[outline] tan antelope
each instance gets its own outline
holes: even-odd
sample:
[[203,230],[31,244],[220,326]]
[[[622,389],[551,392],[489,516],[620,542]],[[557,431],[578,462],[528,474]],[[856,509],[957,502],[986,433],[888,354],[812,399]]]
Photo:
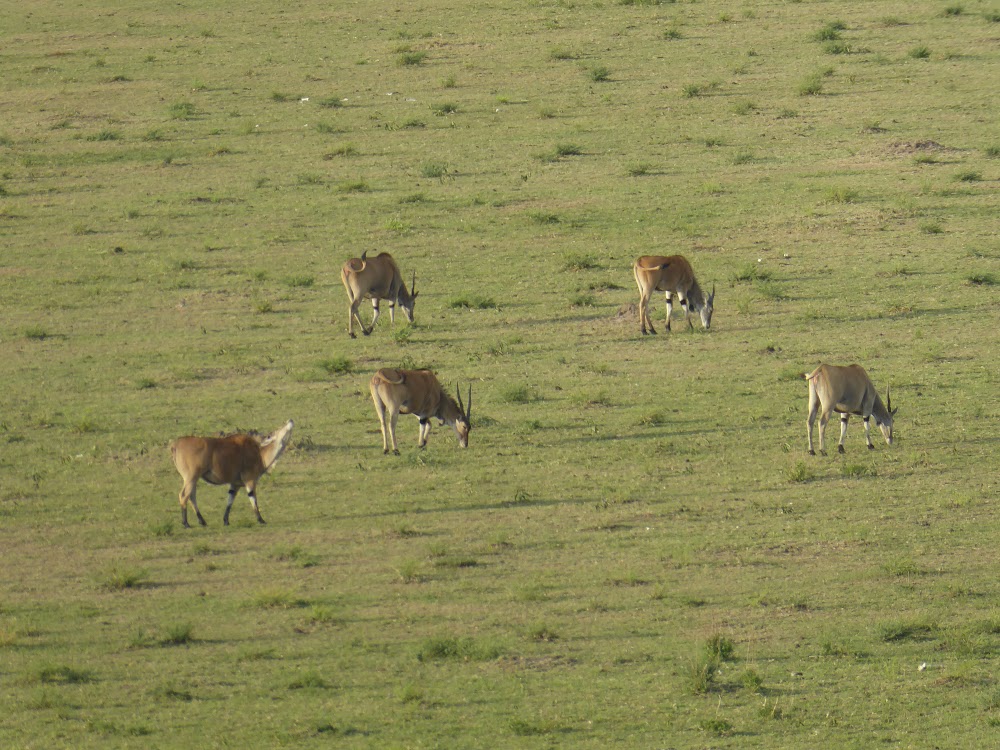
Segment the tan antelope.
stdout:
[[457,401],[445,392],[433,372],[426,370],[403,370],[384,368],[374,374],[370,382],[370,391],[380,423],[383,439],[383,452],[388,455],[390,442],[393,453],[399,455],[395,434],[397,418],[400,413],[417,415],[420,423],[418,446],[423,449],[426,445],[431,425],[430,418],[437,418],[440,424],[448,424],[455,428],[461,448],[467,447],[471,423],[472,396],[470,383],[468,395],[468,406],[464,405],[456,385]]
[[252,433],[239,433],[223,437],[211,438],[189,436],[176,439],[169,444],[173,461],[184,482],[179,496],[183,526],[189,528],[187,517],[187,502],[191,502],[201,526],[207,525],[196,504],[196,486],[200,478],[213,485],[229,484],[228,502],[223,518],[224,525],[228,525],[230,511],[239,488],[245,487],[258,522],[265,523],[259,511],[256,493],[257,482],[274,464],[288,445],[294,421],[289,420],[284,426],[264,438]]
[[862,416],[865,426],[865,438],[869,451],[874,449],[870,435],[870,417],[874,418],[889,446],[893,440],[893,420],[896,410],[892,409],[888,386],[885,405],[863,367],[859,365],[841,366],[822,364],[811,373],[804,375],[809,385],[808,448],[810,455],[816,455],[813,446],[813,427],[817,413],[820,413],[819,437],[820,441],[820,452],[825,455],[825,430],[832,412],[841,413],[841,433],[837,451],[843,454],[849,415],[853,414]]
[[[380,315],[379,300],[387,300],[390,306],[390,321],[394,324],[394,311],[397,304],[401,307],[409,322],[413,322],[414,301],[417,295],[415,288],[415,272],[412,278],[411,287],[408,291],[396,262],[389,253],[383,252],[371,259],[367,259],[367,250],[358,258],[354,258],[347,261],[342,268],[341,277],[349,299],[349,322],[348,329],[351,337],[355,339],[354,324],[355,318],[365,336],[370,335]],[[371,299],[374,311],[373,318],[370,326],[366,328],[359,315],[359,306],[364,299]]]
[[666,331],[671,330],[672,296],[677,297],[685,313],[689,328],[694,328],[691,319],[691,307],[699,312],[703,326],[706,330],[710,328],[715,294],[715,287],[706,299],[694,275],[692,267],[685,257],[678,255],[674,256],[641,256],[634,262],[633,271],[640,295],[639,312],[642,334],[657,333],[652,324],[648,310],[650,300],[654,291],[662,291],[666,293]]

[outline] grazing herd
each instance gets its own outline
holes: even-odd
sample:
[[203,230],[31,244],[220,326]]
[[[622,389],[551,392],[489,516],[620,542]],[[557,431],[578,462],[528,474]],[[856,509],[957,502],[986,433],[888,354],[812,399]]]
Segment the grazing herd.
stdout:
[[[254,433],[239,433],[223,437],[209,438],[186,436],[170,442],[172,459],[184,483],[179,496],[183,525],[188,528],[187,505],[190,501],[200,525],[207,525],[196,504],[196,486],[199,479],[215,485],[229,485],[228,501],[222,522],[228,526],[230,511],[239,488],[245,487],[258,522],[263,524],[256,497],[256,482],[271,468],[288,444],[294,423],[290,420],[282,427],[264,438]],[[426,447],[432,418],[455,429],[461,448],[467,447],[471,424],[472,392],[470,384],[466,404],[456,386],[456,398],[450,397],[431,370],[379,369],[370,379],[370,391],[380,424],[384,454],[399,454],[395,433],[398,414],[414,414],[419,420],[418,447]],[[850,414],[861,415],[865,424],[865,438],[869,450],[875,449],[870,436],[870,420],[873,416],[888,445],[892,445],[894,413],[888,391],[884,405],[865,370],[860,365],[838,366],[823,364],[804,376],[809,385],[808,452],[814,456],[813,427],[818,413],[820,417],[820,452],[825,455],[825,429],[833,411],[841,414],[841,432],[837,450],[842,454]],[[348,334],[355,339],[354,324],[356,320],[365,336],[371,333],[380,315],[379,302],[385,300],[390,306],[390,320],[394,322],[395,306],[400,306],[409,322],[414,321],[415,272],[408,290],[397,263],[386,251],[368,259],[367,251],[343,264],[341,278],[349,300]],[[709,330],[714,309],[715,287],[706,298],[685,256],[640,256],[632,266],[640,297],[638,310],[642,335],[657,333],[649,316],[649,302],[654,291],[666,293],[666,330],[670,332],[673,297],[679,301],[690,329],[692,309],[699,314],[704,328]],[[366,327],[358,314],[363,300],[370,299],[374,310],[371,324]]]

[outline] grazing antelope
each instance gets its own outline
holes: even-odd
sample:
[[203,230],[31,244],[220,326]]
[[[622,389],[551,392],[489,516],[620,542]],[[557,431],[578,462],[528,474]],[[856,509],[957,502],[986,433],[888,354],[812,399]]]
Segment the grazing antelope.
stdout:
[[271,468],[288,445],[294,421],[289,420],[284,426],[264,438],[252,433],[239,433],[219,438],[181,437],[171,442],[170,448],[173,461],[184,482],[179,496],[183,526],[189,528],[187,517],[187,501],[191,502],[201,526],[207,525],[196,504],[196,485],[200,478],[213,485],[229,484],[228,503],[222,521],[228,526],[231,507],[240,486],[245,487],[258,522],[265,523],[260,513],[256,496],[256,485],[261,476]]
[[[397,304],[401,307],[409,322],[413,322],[414,301],[417,295],[415,288],[415,272],[412,278],[411,287],[408,291],[396,262],[389,253],[383,252],[371,259],[367,259],[367,250],[361,256],[347,261],[342,268],[341,277],[349,299],[349,335],[355,339],[354,324],[355,318],[365,336],[370,335],[380,315],[379,300],[387,300],[390,306],[390,321],[394,323],[394,311]],[[370,326],[366,328],[359,315],[359,306],[364,299],[371,299],[374,311],[373,319]]]
[[460,447],[467,447],[471,423],[470,419],[472,402],[471,383],[468,394],[468,406],[464,405],[456,385],[457,401],[445,392],[433,372],[426,370],[403,370],[384,368],[374,374],[370,382],[370,391],[380,422],[383,439],[383,453],[388,454],[390,440],[393,453],[398,455],[395,433],[398,414],[414,414],[420,421],[418,447],[425,448],[430,429],[430,418],[437,418],[440,424],[448,424],[453,426],[458,436]]
[[820,452],[825,455],[825,430],[832,412],[841,413],[841,433],[837,452],[844,453],[844,441],[850,414],[862,415],[865,426],[865,438],[869,451],[874,449],[870,435],[870,418],[874,417],[888,445],[893,443],[893,418],[897,410],[892,409],[888,386],[885,405],[863,367],[859,365],[841,366],[821,364],[815,371],[804,375],[809,385],[808,448],[810,455],[816,455],[813,446],[813,427],[817,413],[820,412],[820,424],[819,428]]
[[671,330],[672,296],[676,296],[685,312],[689,327],[693,329],[691,318],[691,307],[699,312],[703,326],[706,330],[710,328],[715,294],[714,284],[712,292],[706,299],[695,277],[691,266],[685,257],[678,255],[673,256],[641,256],[635,261],[633,268],[635,279],[640,293],[639,312],[642,334],[650,333],[657,334],[648,315],[649,301],[654,291],[664,291],[666,295],[666,331]]

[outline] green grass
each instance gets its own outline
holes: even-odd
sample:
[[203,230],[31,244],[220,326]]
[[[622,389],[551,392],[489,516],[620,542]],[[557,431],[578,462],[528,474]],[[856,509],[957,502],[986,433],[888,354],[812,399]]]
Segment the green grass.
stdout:
[[188,645],[194,641],[194,627],[192,623],[188,622],[182,622],[180,623],[174,623],[164,628],[161,644],[165,646],[173,646]]
[[994,286],[1000,283],[1000,279],[997,275],[990,273],[973,273],[966,276],[967,283],[977,286]]
[[133,568],[120,565],[116,565],[107,573],[102,582],[102,585],[109,590],[115,591],[140,587],[146,581],[148,574],[147,570]]
[[355,366],[352,360],[343,355],[326,358],[320,362],[320,368],[330,375],[338,375],[349,374],[355,371]]
[[397,58],[397,64],[401,66],[414,66],[422,64],[426,60],[428,56],[425,51],[402,51]]
[[64,665],[60,666],[54,666],[48,665],[42,667],[38,670],[37,677],[38,681],[42,683],[73,684],[89,683],[94,681],[95,677],[92,671]]
[[607,66],[597,65],[588,69],[587,74],[591,81],[596,82],[605,82],[610,80],[611,72]]
[[801,96],[817,96],[823,93],[824,89],[823,76],[817,72],[808,76],[800,82],[797,89],[797,93]]
[[[614,747],[735,748],[992,747],[998,726],[995,531],[989,521],[997,492],[995,296],[1000,280],[996,234],[997,133],[988,126],[997,68],[995,4],[905,3],[537,2],[499,5],[403,0],[388,12],[366,3],[157,4],[124,0],[110,8],[43,1],[3,16],[3,123],[0,127],[0,380],[0,544],[6,569],[0,591],[0,747]],[[206,527],[182,528],[169,442],[179,436],[271,429],[294,418],[292,445],[257,487],[266,526],[256,524],[241,489],[229,527],[221,525],[227,487],[198,485]],[[865,449],[862,422],[852,418],[842,457],[836,417],[827,429],[827,456],[806,454],[806,373],[822,362],[862,364],[898,407],[894,445]],[[434,418],[427,448],[417,449],[418,420],[403,414],[396,425],[401,456],[385,456],[367,383],[378,367],[434,368],[448,393],[473,386],[472,431],[467,449]],[[662,291],[649,310],[659,336],[640,335],[631,262],[641,254],[687,256],[704,291],[718,289],[711,331],[688,330],[678,309],[666,334]],[[348,338],[341,264],[362,253],[393,252],[408,284],[416,272],[415,324],[383,311],[373,335]]]
[[449,170],[446,164],[439,162],[430,162],[421,166],[420,173],[422,177],[434,179],[439,179],[448,175]]
[[168,109],[170,117],[177,120],[188,120],[195,117],[197,110],[193,103],[186,101],[172,103]]

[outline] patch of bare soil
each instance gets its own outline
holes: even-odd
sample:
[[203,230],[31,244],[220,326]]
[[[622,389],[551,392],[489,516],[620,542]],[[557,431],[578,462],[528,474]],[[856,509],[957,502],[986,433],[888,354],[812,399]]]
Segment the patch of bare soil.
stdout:
[[932,140],[921,140],[910,142],[898,142],[891,145],[890,150],[897,154],[906,155],[921,153],[954,151],[955,149],[945,146]]
[[530,657],[520,656],[512,656],[501,659],[499,663],[502,669],[506,671],[519,671],[523,670],[538,671],[548,671],[558,667],[573,666],[577,663],[576,659],[559,656]]
[[629,303],[620,306],[616,314],[616,318],[632,320],[638,318],[638,309],[636,303]]

